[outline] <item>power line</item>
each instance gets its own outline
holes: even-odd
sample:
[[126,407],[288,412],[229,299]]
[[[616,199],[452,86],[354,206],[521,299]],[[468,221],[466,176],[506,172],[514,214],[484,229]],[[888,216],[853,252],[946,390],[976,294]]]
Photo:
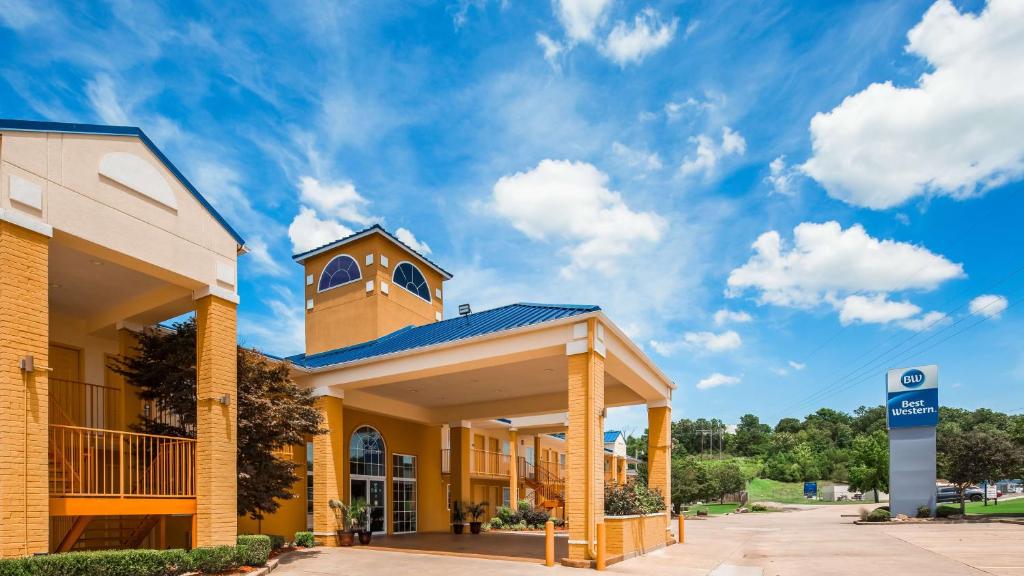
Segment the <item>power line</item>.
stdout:
[[[849,378],[854,377],[869,366],[915,339],[926,334],[935,326],[969,304],[972,299],[968,298],[955,308],[943,314],[918,331],[903,340],[895,346],[875,356],[825,387],[813,393],[808,397],[777,412],[775,416],[789,411],[795,408],[829,395],[830,389],[840,385]],[[996,288],[1024,270],[1024,263],[992,284],[986,287],[986,291]],[[895,339],[895,335],[869,348],[852,360],[849,364],[853,364],[873,350]],[[952,328],[970,316],[955,321],[951,325],[945,326],[934,332],[924,340],[925,342]],[[963,294],[967,290],[966,288],[945,301],[949,302]],[[982,310],[996,303],[993,301],[986,305]]]
[[[940,345],[957,336],[970,330],[991,319],[994,316],[986,316],[982,315],[978,321],[963,328],[953,333],[929,346],[908,352],[901,356],[901,360],[908,360],[914,356],[930,350]],[[833,396],[848,389],[877,377],[877,374],[866,374],[833,391],[830,395]],[[1007,306],[1007,310],[1020,303],[1022,299],[1018,299]],[[918,346],[927,342],[927,340],[917,344]]]

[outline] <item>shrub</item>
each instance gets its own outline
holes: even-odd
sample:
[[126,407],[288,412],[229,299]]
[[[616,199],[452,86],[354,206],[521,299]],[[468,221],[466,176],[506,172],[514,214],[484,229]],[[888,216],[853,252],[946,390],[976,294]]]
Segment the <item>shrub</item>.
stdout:
[[504,527],[504,523],[500,517],[495,517],[490,520],[488,524],[489,524],[490,528],[495,529],[501,529]]
[[521,516],[522,520],[528,527],[535,528],[543,527],[546,522],[550,518],[550,514],[545,510],[541,508],[536,508],[531,505],[526,507],[522,506],[519,509],[519,515]]
[[315,547],[315,538],[313,532],[303,531],[295,532],[294,541],[295,545],[308,548]]
[[652,490],[643,484],[633,482],[623,485],[608,485],[605,490],[605,514],[612,516],[644,515],[662,512],[666,509],[664,498],[658,489]]
[[0,560],[0,576],[176,576],[192,569],[192,565],[188,553],[182,550],[112,550],[110,551],[76,552],[56,554],[19,559]]
[[272,541],[270,537],[265,535],[241,535],[237,537],[237,556],[236,560],[239,564],[247,566],[259,567],[264,566],[269,558],[272,548]]
[[271,540],[271,546],[272,550],[278,550],[284,547],[286,543],[285,537],[280,535],[268,535]]
[[522,516],[519,511],[506,506],[501,506],[496,509],[496,516],[504,526],[508,526],[516,524],[522,521]]
[[768,511],[768,507],[764,504],[760,503],[755,503],[750,506],[750,511],[755,512],[764,512]]
[[931,518],[932,515],[930,507],[925,505],[917,507],[916,518]]
[[234,546],[214,546],[216,547],[195,548],[190,553],[193,569],[203,572],[219,572],[234,568],[238,565],[237,560],[239,555],[237,554],[238,547]]
[[867,514],[865,520],[869,522],[888,522],[891,518],[890,512],[888,510],[880,509],[876,509]]
[[561,518],[553,518],[552,520],[553,522],[555,527],[561,527],[565,525],[565,520]]

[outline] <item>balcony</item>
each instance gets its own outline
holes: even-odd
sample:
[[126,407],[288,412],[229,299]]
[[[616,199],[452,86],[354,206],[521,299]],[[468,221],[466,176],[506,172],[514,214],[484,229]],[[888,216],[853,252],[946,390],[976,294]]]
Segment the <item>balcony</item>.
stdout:
[[195,480],[196,444],[195,439],[130,432],[118,429],[124,426],[121,389],[69,380],[50,379],[49,466],[48,483],[52,516],[82,516],[124,514],[189,514],[195,511]]
[[[493,478],[508,478],[510,474],[510,455],[486,450],[471,449],[469,456],[469,472],[471,476]],[[450,474],[451,469],[450,456],[450,449],[441,449],[441,474]]]

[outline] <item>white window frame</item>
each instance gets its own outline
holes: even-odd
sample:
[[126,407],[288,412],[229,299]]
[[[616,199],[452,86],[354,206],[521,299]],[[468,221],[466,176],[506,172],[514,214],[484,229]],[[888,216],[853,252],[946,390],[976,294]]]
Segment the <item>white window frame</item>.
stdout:
[[421,269],[412,262],[407,260],[403,260],[396,264],[393,268],[391,280],[392,284],[397,285],[420,300],[424,299],[418,294],[413,292],[402,285],[396,282],[394,277],[397,270],[402,264],[407,263],[409,264],[420,273],[423,278],[427,288],[427,293],[430,299],[424,300],[429,303],[433,303],[433,296],[430,291],[430,285],[429,281],[423,273]]
[[[317,280],[317,293],[327,292],[327,291],[354,283],[363,280],[362,269],[358,263],[358,260],[346,253],[336,255],[329,260],[322,270]],[[359,273],[359,277],[352,280],[323,289],[319,288],[327,268],[333,261],[344,256],[350,257],[355,264]]]
[[[413,531],[404,531],[400,532],[395,529],[395,521],[393,517],[391,519],[391,526],[392,534],[405,534],[418,532],[418,509],[419,501],[418,480],[419,470],[418,465],[419,463],[417,455],[394,452],[392,455],[391,462],[392,470],[391,477],[392,477],[391,496],[392,512],[393,514],[395,501],[394,496],[394,482],[404,482],[413,484],[413,492],[415,496]],[[398,478],[394,476],[394,457],[413,457],[414,465],[415,477],[411,479],[407,478]]]

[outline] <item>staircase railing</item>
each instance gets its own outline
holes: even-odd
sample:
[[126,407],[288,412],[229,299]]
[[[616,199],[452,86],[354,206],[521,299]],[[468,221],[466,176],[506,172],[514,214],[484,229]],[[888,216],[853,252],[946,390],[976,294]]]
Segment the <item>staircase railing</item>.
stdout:
[[121,426],[121,388],[63,379],[49,378],[49,389],[50,421],[70,425],[102,429],[115,429]]

